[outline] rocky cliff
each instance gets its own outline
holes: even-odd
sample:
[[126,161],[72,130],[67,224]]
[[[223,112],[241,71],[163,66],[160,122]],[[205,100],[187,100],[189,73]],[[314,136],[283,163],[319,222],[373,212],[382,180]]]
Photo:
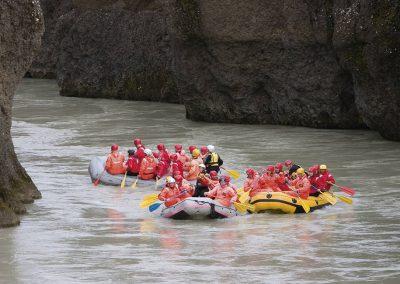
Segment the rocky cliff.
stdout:
[[21,214],[26,212],[24,204],[33,202],[33,200],[41,197],[40,193],[36,188],[32,181],[18,161],[16,156],[10,134],[12,105],[13,97],[17,85],[30,65],[34,55],[38,50],[40,46],[40,38],[43,31],[43,20],[39,2],[30,0],[0,0],[0,110],[0,149],[1,153],[0,158],[0,227],[16,225],[20,222],[17,214]]
[[301,1],[225,0],[160,0],[144,1],[136,0],[104,1],[74,0],[72,10],[57,19],[61,44],[58,57],[57,72],[62,94],[66,95],[180,102],[185,105],[188,119],[242,123],[262,123],[296,125],[324,128],[369,128],[377,130],[387,139],[400,140],[400,48],[400,2],[392,0],[305,0]]

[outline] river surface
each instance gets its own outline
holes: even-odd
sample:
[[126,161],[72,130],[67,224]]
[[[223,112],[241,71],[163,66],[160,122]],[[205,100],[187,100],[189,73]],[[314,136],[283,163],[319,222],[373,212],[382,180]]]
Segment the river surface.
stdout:
[[[283,283],[373,282],[400,283],[400,143],[383,140],[377,133],[370,131],[325,130],[291,127],[199,123],[186,120],[183,106],[157,103],[60,97],[55,81],[24,79],[15,98],[12,133],[19,158],[42,193],[44,198],[28,206],[29,214],[22,217],[21,226],[0,230],[0,283],[118,283],[169,282],[173,283],[206,282],[235,283],[248,281],[254,283]],[[101,186],[93,186],[86,170],[91,157],[107,154],[111,143],[119,143],[125,150],[132,145],[132,137],[140,137],[145,144],[154,148],[157,143],[163,142],[170,148],[176,143],[200,145],[215,144],[227,167],[243,171],[248,165],[258,168],[289,158],[307,167],[315,163],[327,163],[339,183],[357,189],[353,205],[342,203],[307,214],[289,215],[258,214],[223,220],[197,221],[175,221],[154,216],[138,206],[143,195],[153,192],[153,187],[136,189]]]

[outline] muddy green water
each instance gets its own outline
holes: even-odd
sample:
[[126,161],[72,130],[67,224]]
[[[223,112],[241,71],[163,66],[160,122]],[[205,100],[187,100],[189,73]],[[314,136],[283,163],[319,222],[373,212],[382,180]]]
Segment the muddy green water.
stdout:
[[[236,283],[240,282],[267,283],[361,282],[370,281],[393,283],[400,281],[400,144],[383,140],[377,133],[368,131],[321,130],[278,126],[258,126],[198,123],[186,120],[183,106],[169,104],[60,97],[55,81],[26,79],[22,83],[15,98],[13,129],[14,144],[20,160],[43,194],[43,199],[28,207],[29,214],[23,217],[21,226],[0,231],[0,283],[82,283],[205,282]],[[146,145],[153,147],[162,140],[170,147],[175,143],[202,145],[209,143],[214,144],[230,168],[241,170],[250,165],[257,168],[289,158],[307,167],[314,163],[326,162],[337,179],[338,183],[354,187],[358,193],[352,206],[342,203],[305,215],[282,215],[260,214],[222,220],[200,221],[177,221],[159,218],[139,208],[138,204],[144,195],[152,192],[153,188],[123,189],[103,186],[93,187],[88,176],[87,167],[91,157],[105,154],[110,144],[117,142],[126,149],[131,145],[133,136],[141,137]]]

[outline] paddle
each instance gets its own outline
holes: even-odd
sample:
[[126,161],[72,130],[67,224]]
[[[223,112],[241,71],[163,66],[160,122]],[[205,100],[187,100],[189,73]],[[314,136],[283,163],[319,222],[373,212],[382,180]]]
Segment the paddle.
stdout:
[[[164,201],[160,203],[155,203],[150,205],[149,207],[149,211],[152,212],[158,209],[161,205],[165,203],[165,201]],[[170,198],[177,198],[187,193],[187,191],[186,190],[182,190],[184,191],[179,194],[173,197]],[[158,200],[158,197],[157,198]]]
[[100,182],[101,177],[102,177],[106,170],[106,168],[104,168],[103,172],[101,174],[98,179],[94,182],[94,186],[98,186],[98,185]]
[[124,188],[125,188],[126,181],[127,175],[127,171],[126,171],[123,179],[120,186],[122,190]]
[[334,205],[338,202],[337,201],[333,196],[326,192],[323,192],[318,189],[319,192],[322,199],[323,199],[332,205]]
[[338,188],[343,192],[351,196],[354,196],[356,192],[354,189],[342,186],[339,186],[333,183],[327,182],[330,184]]
[[234,202],[235,209],[239,212],[243,214],[247,213],[247,209],[248,210],[252,212],[256,211],[255,210],[255,206],[251,204],[247,204],[236,202]]
[[157,193],[153,193],[155,194],[150,194],[145,196],[140,204],[141,209],[142,208],[145,208],[152,204],[158,200],[158,196],[159,194]]
[[291,187],[289,187],[295,194],[296,192],[296,194],[298,198],[296,199],[300,202],[299,203],[302,207],[305,213],[309,213],[310,211],[310,206],[302,200],[302,199],[297,191]]
[[242,190],[244,191],[240,194],[239,201],[242,203],[246,203],[249,198],[250,189],[249,191],[246,191]]
[[136,188],[138,180],[138,176],[135,181],[132,183],[131,188],[134,189]]
[[341,195],[333,194],[333,196],[344,202],[348,204],[352,204],[353,202],[353,200],[352,199]]
[[227,172],[228,172],[228,173],[232,178],[237,179],[240,177],[240,173],[238,171],[234,170],[229,170],[221,166],[220,168],[221,168]]
[[156,182],[154,188],[156,191],[159,184],[160,180],[157,176],[156,178]]

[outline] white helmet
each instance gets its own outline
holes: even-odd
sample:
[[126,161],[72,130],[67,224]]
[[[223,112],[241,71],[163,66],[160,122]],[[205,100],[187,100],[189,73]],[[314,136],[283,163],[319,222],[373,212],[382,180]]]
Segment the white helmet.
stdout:
[[146,148],[144,151],[144,153],[148,156],[152,155],[152,151],[150,149]]
[[215,149],[216,148],[212,145],[208,145],[207,148],[209,152],[213,152]]
[[175,183],[175,179],[173,177],[169,176],[166,178],[166,183]]
[[199,166],[200,168],[204,168],[205,170],[206,166],[204,164],[200,164]]

